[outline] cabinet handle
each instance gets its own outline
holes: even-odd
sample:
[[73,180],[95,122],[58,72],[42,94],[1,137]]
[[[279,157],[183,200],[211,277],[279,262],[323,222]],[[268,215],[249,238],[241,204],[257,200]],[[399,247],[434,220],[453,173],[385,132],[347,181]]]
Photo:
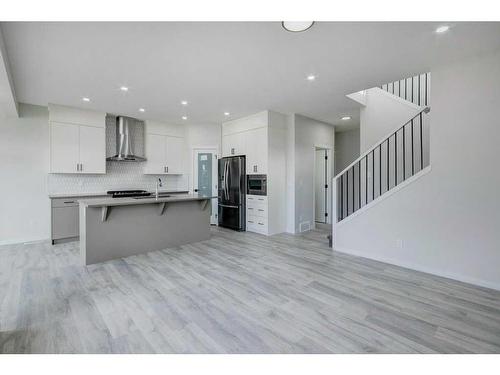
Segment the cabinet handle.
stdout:
[[166,166],[164,166],[164,173],[166,173]]
[[255,223],[253,221],[249,220],[247,221],[250,223]]
[[257,172],[257,165],[254,165],[254,172]]
[[166,170],[167,174],[169,169],[167,165]]
[[253,210],[253,208],[249,207],[248,206],[248,210]]
[[264,223],[258,222],[259,225],[264,225]]
[[233,148],[231,148],[231,154],[234,155],[235,153],[235,149]]
[[263,212],[264,210],[263,209],[259,209],[257,210]]
[[84,164],[80,163],[80,171],[83,171],[83,165]]
[[66,204],[75,203],[75,201],[65,201],[62,203]]

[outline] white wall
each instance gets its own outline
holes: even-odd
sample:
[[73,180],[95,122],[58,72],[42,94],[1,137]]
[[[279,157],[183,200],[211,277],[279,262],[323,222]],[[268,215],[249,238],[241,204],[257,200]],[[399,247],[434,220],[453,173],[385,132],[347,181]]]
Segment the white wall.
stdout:
[[[334,149],[334,141],[335,137],[334,126],[329,124],[299,115],[294,115],[294,169],[295,173],[294,194],[294,203],[295,207],[294,222],[294,233],[299,232],[300,223],[305,222],[309,222],[312,228],[314,224],[314,185],[315,147],[324,147]],[[333,176],[334,171],[333,167],[334,163],[333,159],[330,164],[332,168],[331,175]],[[289,141],[293,137],[289,137]]]
[[360,156],[360,129],[358,128],[353,130],[338,132],[335,133],[335,174],[340,172]]
[[336,246],[339,250],[404,266],[500,290],[500,183],[498,147],[500,143],[500,134],[498,110],[500,106],[500,52],[451,65],[436,67],[432,69],[431,156],[431,171],[406,187],[360,214],[337,226]]
[[409,120],[418,113],[419,107],[410,102],[395,96],[379,88],[373,88],[365,91],[366,105],[360,108],[360,152],[363,153],[369,149],[383,138]]
[[30,241],[45,239],[49,237],[50,223],[50,204],[47,194],[47,172],[49,168],[49,149],[48,112],[47,107],[43,107],[20,104],[20,118],[0,118],[0,174],[1,178],[0,189],[0,244]]

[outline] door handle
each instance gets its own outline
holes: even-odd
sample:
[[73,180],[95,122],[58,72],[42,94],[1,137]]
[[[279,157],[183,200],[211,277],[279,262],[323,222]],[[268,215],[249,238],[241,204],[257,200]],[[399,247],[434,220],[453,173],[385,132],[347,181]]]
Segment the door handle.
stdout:
[[219,204],[220,207],[231,208],[239,208],[239,206],[229,205]]

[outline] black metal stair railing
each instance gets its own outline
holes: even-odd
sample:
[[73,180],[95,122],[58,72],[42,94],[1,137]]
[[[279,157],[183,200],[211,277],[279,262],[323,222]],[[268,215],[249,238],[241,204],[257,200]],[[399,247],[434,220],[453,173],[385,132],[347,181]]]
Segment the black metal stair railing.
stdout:
[[425,73],[416,76],[385,84],[380,86],[381,89],[386,91],[401,98],[411,102],[416,105],[421,106],[430,106],[430,88],[431,72]]
[[416,114],[413,118],[382,140],[352,163],[334,178],[336,210],[337,223],[344,219],[424,169],[430,164],[429,153],[429,133],[427,115],[430,111],[430,107],[425,107]]

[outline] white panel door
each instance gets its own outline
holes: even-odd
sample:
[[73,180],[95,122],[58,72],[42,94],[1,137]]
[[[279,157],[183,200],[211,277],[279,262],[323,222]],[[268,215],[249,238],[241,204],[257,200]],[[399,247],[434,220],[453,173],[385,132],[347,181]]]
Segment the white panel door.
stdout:
[[52,122],[50,130],[50,173],[78,173],[79,153],[79,125]]
[[146,157],[147,159],[144,174],[166,174],[166,155],[165,136],[161,135],[151,134],[146,134]]
[[97,174],[102,174],[106,173],[105,128],[86,126],[79,126],[80,135],[79,133],[80,155],[80,173]]
[[184,157],[184,138],[165,136],[166,160],[167,174],[184,174],[184,167],[183,163]]
[[315,151],[315,218],[315,222],[326,223],[326,195],[327,191],[326,187],[326,176],[327,172],[326,167],[326,150],[320,149]]

